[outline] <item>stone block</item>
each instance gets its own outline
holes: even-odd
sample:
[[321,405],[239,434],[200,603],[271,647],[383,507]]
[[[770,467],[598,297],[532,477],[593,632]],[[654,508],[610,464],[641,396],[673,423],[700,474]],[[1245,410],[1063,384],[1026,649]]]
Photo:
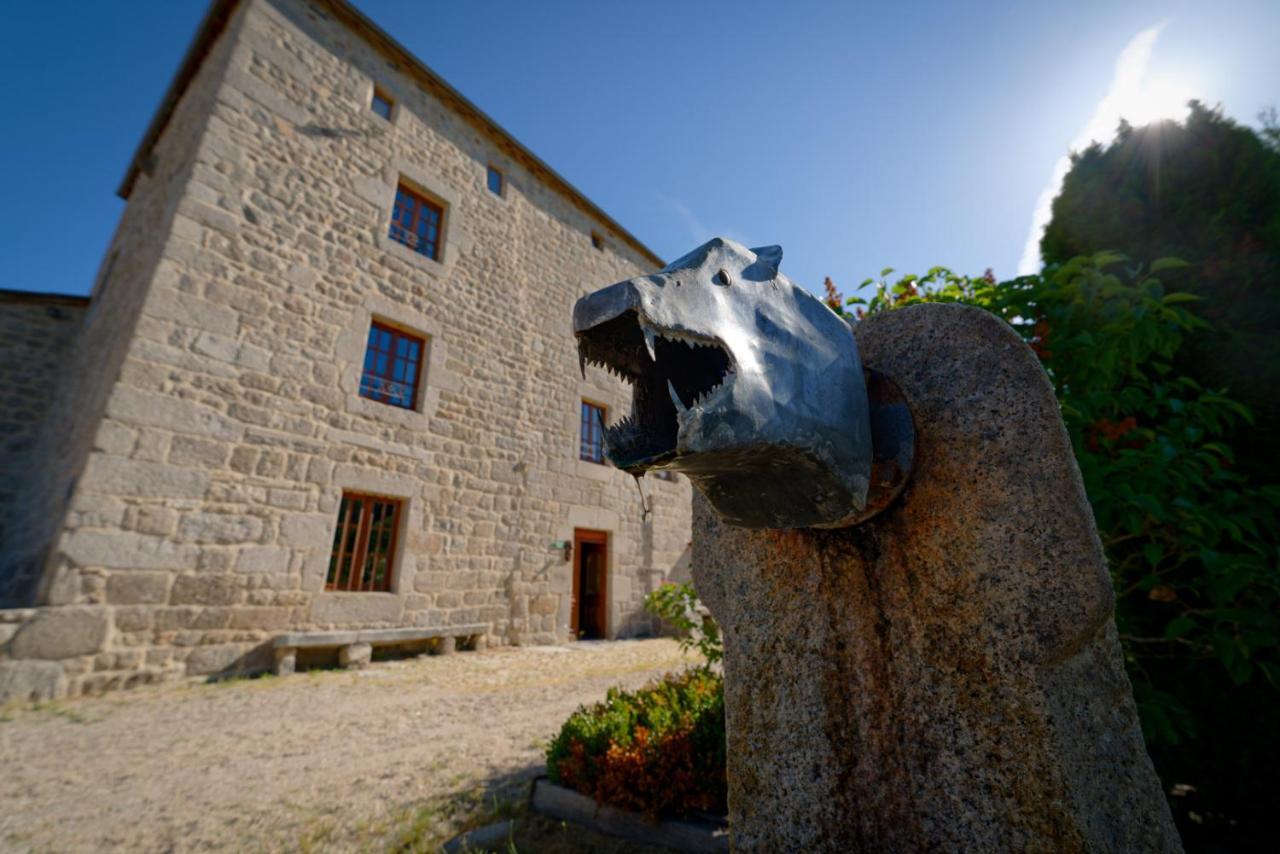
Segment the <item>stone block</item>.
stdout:
[[201,574],[187,575],[178,575],[174,580],[170,598],[171,603],[175,605],[230,605],[238,603],[243,595],[243,579],[234,576],[211,574]]
[[80,488],[91,494],[146,497],[144,498],[203,498],[208,487],[208,474],[202,471],[191,469],[180,469],[161,463],[115,457],[97,453],[91,457],[80,482]]
[[78,565],[125,569],[156,569],[179,570],[195,567],[197,553],[192,547],[180,545],[159,537],[142,535],[130,532],[89,529],[77,529],[62,544],[63,554]]
[[234,644],[220,644],[194,647],[187,656],[185,664],[187,675],[205,675],[237,670],[240,661],[247,651],[246,646]]
[[381,593],[323,593],[316,596],[311,605],[311,621],[320,625],[398,622],[402,611],[402,600],[393,594]]
[[127,456],[133,451],[137,436],[137,431],[117,421],[109,419],[104,419],[99,426],[94,443],[94,448],[116,456]]
[[232,453],[230,461],[230,467],[235,471],[244,474],[252,473],[255,469],[259,453],[257,449],[245,447],[236,447]]
[[219,412],[200,405],[194,401],[117,384],[108,402],[107,414],[121,422],[161,428],[176,433],[209,437],[227,441],[236,441],[242,436],[243,428]]
[[235,335],[239,321],[238,314],[233,310],[197,296],[170,288],[153,288],[148,298],[147,310],[150,315],[185,325],[191,323],[193,318],[198,318],[200,327],[210,332],[228,335]]
[[230,572],[234,562],[234,556],[229,549],[206,545],[199,549],[196,569],[200,572],[205,573],[224,574]]
[[290,623],[290,609],[285,607],[250,607],[242,606],[232,610],[230,621],[230,629],[254,629],[268,632],[281,630],[287,628]]
[[196,512],[183,517],[179,523],[178,536],[182,541],[195,543],[236,544],[254,542],[260,538],[263,530],[263,521],[259,518],[242,514],[228,514],[208,512]]
[[225,443],[189,436],[175,436],[171,443],[168,460],[171,464],[212,469],[219,469],[226,463],[229,453],[229,448]]
[[57,663],[46,661],[0,661],[0,706],[10,702],[36,702],[60,699],[68,695],[68,681],[62,667]]
[[154,621],[154,616],[151,608],[145,607],[118,607],[113,610],[116,629],[121,632],[136,632],[150,630]]
[[110,496],[79,494],[74,497],[70,515],[74,518],[74,522],[69,520],[68,528],[114,528],[120,526],[126,518],[127,508],[126,503],[121,499]]
[[267,546],[255,546],[241,550],[235,561],[235,571],[243,573],[281,573],[288,569],[292,553],[291,549]]
[[152,611],[152,616],[155,632],[167,632],[189,628],[201,616],[201,609],[190,605],[173,607],[157,608]]
[[280,545],[320,548],[329,545],[333,538],[333,527],[335,520],[329,517],[316,514],[298,514],[287,516],[282,520],[278,540]]
[[177,517],[177,512],[166,507],[151,505],[142,505],[133,509],[132,523],[134,528],[140,533],[149,534],[167,537],[173,532]]
[[117,572],[108,577],[106,586],[108,603],[115,605],[130,605],[163,603],[167,601],[169,584],[173,576],[169,573],[133,572]]
[[349,669],[360,669],[366,667],[371,663],[372,647],[369,643],[355,643],[344,646],[339,649],[339,664],[343,667]]
[[238,352],[239,346],[237,341],[233,338],[202,331],[197,337],[192,346],[193,351],[200,355],[223,362],[235,363]]
[[57,660],[93,654],[101,650],[109,632],[110,622],[107,612],[100,608],[61,607],[42,610],[32,620],[21,627],[10,643],[9,654],[13,659],[36,659]]

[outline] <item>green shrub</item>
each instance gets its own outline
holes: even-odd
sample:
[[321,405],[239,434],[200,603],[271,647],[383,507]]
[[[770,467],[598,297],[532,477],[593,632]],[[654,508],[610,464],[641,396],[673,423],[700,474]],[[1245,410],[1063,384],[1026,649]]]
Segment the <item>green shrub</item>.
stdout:
[[710,615],[702,612],[698,598],[691,582],[681,583],[667,582],[649,594],[644,603],[646,610],[662,618],[683,633],[679,640],[682,651],[695,647],[709,666],[723,659],[723,645],[718,625]]
[[604,702],[579,708],[566,722],[547,750],[547,770],[551,781],[590,796],[600,803],[656,816],[683,815],[699,812],[726,814],[724,693],[722,677],[706,668],[691,668],[679,674],[669,675],[634,693],[611,688]]
[[[1228,437],[1251,422],[1251,413],[1221,390],[1205,388],[1179,370],[1182,346],[1209,329],[1193,311],[1199,299],[1189,293],[1166,291],[1159,276],[1186,266],[1172,258],[1156,261],[1143,271],[1115,253],[1101,253],[1048,268],[1041,274],[998,283],[991,275],[971,279],[940,268],[890,281],[891,269],[863,284],[874,289],[870,300],[850,299],[860,317],[924,301],[965,303],[989,310],[1010,323],[1038,355],[1053,383],[1107,556],[1117,597],[1116,620],[1148,745],[1165,785],[1190,784],[1197,790],[1194,822],[1225,815],[1218,827],[1266,821],[1274,813],[1266,804],[1280,761],[1280,735],[1259,708],[1275,708],[1280,700],[1280,486],[1255,483],[1238,465]],[[840,305],[833,285],[828,300]]]

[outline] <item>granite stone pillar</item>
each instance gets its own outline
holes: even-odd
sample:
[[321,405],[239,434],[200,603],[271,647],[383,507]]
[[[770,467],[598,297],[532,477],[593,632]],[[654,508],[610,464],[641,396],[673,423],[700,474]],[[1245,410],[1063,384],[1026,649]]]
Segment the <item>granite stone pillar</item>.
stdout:
[[884,513],[860,525],[841,529],[753,530],[723,524],[695,493],[693,570],[697,590],[724,630],[732,845],[742,851],[1180,851],[1180,842],[1143,741],[1113,622],[1113,593],[1092,514],[1048,378],[1034,354],[1006,324],[979,309],[934,303],[898,310],[857,325],[856,335],[864,364],[893,378],[910,403],[916,427],[915,467],[905,493]]

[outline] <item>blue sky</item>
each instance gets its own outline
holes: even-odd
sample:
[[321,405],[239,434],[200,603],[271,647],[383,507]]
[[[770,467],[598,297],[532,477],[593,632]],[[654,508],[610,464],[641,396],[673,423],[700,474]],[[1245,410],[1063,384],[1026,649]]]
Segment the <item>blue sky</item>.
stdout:
[[[785,247],[784,272],[816,291],[827,274],[846,290],[886,266],[917,273],[937,263],[975,274],[990,266],[1002,277],[1016,274],[1036,207],[1064,154],[1113,112],[1172,93],[1193,95],[1252,125],[1263,106],[1280,105],[1280,3],[1257,0],[1206,2],[838,3],[664,2],[425,3],[406,0],[356,0],[359,7],[663,257],[675,258],[713,234]],[[45,0],[7,4],[0,34],[0,72],[6,103],[0,125],[7,202],[0,210],[1,288],[87,293],[123,204],[113,193],[205,9],[203,0],[131,0],[127,4]]]

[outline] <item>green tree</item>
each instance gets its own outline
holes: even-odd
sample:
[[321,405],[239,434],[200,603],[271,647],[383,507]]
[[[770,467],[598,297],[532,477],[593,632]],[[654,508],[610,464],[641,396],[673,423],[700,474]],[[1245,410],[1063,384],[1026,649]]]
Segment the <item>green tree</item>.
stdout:
[[1239,471],[1228,437],[1250,417],[1246,407],[1177,370],[1184,347],[1213,330],[1195,313],[1205,302],[1189,293],[1167,290],[1162,279],[1187,272],[1185,263],[1163,258],[1138,271],[1126,257],[1105,253],[1073,259],[1035,275],[998,283],[991,274],[972,279],[938,267],[923,275],[890,279],[891,269],[862,286],[875,288],[869,299],[850,299],[860,317],[924,301],[961,302],[985,308],[1008,321],[1038,355],[1053,383],[1105,548],[1117,595],[1116,619],[1149,748],[1166,785],[1183,793],[1174,803],[1184,837],[1194,849],[1197,834],[1261,838],[1259,828],[1276,819],[1269,805],[1279,782],[1280,742],[1274,712],[1280,702],[1280,574],[1277,570],[1280,488],[1252,482]]
[[1226,389],[1255,413],[1256,424],[1242,427],[1233,438],[1241,468],[1261,481],[1274,482],[1280,475],[1280,443],[1274,439],[1280,429],[1280,138],[1272,111],[1260,117],[1264,128],[1257,133],[1194,101],[1185,123],[1165,121],[1138,128],[1122,123],[1115,140],[1106,146],[1096,144],[1076,155],[1052,209],[1052,217],[1040,245],[1045,264],[1061,264],[1077,256],[1115,249],[1142,266],[1162,257],[1180,257],[1191,264],[1182,274],[1165,276],[1165,287],[1202,296],[1197,312],[1211,324],[1212,332],[1191,338],[1178,354],[1178,368],[1207,388]]

